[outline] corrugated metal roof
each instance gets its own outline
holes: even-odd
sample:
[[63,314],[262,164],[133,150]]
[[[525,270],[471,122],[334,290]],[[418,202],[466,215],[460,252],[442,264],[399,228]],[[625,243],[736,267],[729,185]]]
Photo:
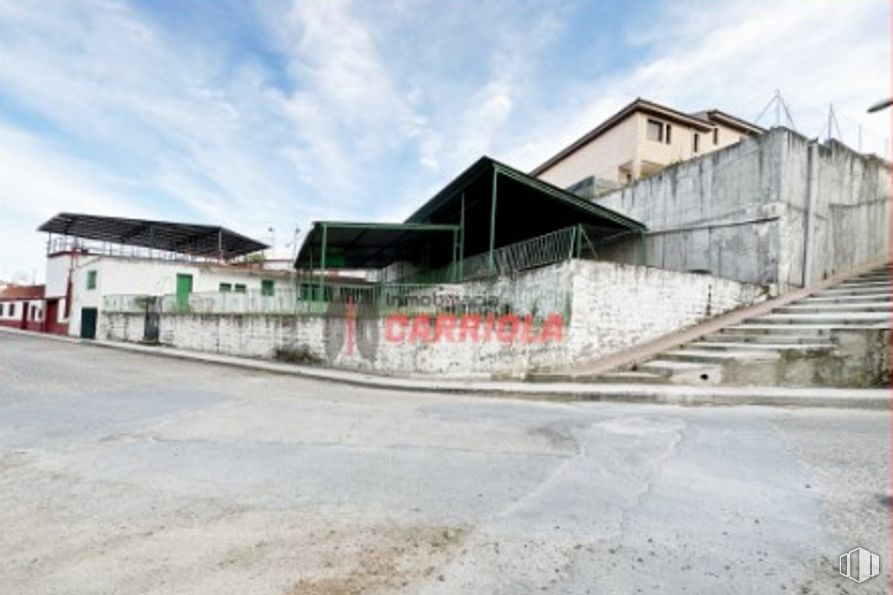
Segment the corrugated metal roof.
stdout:
[[38,231],[127,245],[138,246],[188,255],[231,258],[259,251],[269,247],[265,244],[219,226],[103,216],[74,213],[59,213],[39,227]]

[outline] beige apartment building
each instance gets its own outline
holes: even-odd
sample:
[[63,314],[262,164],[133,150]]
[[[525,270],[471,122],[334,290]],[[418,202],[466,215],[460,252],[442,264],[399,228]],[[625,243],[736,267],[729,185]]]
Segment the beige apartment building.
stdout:
[[745,137],[763,133],[764,129],[718,110],[711,110],[689,114],[640,98],[634,101],[533,170],[531,174],[557,186],[590,197],[645,176],[651,175],[672,164],[705,154],[738,142]]

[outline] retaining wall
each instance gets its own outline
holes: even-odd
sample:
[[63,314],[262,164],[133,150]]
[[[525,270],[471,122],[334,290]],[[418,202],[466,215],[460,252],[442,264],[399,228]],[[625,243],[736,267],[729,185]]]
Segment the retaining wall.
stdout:
[[[494,295],[505,310],[473,319],[461,313],[442,313],[424,320],[389,317],[357,318],[263,314],[206,314],[166,313],[161,316],[159,342],[180,348],[260,358],[280,358],[393,375],[432,375],[462,377],[522,377],[526,372],[567,365],[568,362],[603,356],[697,323],[715,315],[765,299],[765,288],[704,275],[613,263],[576,260],[527,272],[514,277],[462,284],[461,291],[468,295]],[[143,314],[102,312],[104,339],[139,342],[143,333]]]
[[[602,250],[603,259],[643,264],[676,270],[702,270],[720,277],[756,284],[779,284],[781,291],[802,285],[810,186],[810,141],[797,133],[780,127],[760,136],[745,139],[730,147],[667,168],[650,177],[598,198],[598,203],[643,222],[649,229],[643,241],[630,240]],[[815,146],[815,229],[810,276],[811,283],[887,255],[890,248],[890,185],[889,164],[878,157],[861,154],[834,140]]]

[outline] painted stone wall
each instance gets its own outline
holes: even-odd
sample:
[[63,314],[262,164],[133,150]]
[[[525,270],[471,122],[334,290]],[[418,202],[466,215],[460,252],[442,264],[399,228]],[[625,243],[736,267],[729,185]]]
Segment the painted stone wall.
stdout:
[[[160,329],[160,343],[186,349],[259,358],[275,358],[392,375],[433,375],[455,377],[520,377],[529,371],[564,366],[569,362],[603,356],[680,329],[735,308],[755,303],[767,297],[765,288],[697,274],[675,272],[639,266],[590,261],[574,261],[530,271],[515,277],[469,283],[458,287],[468,296],[494,296],[496,308],[447,308],[432,316],[391,316],[364,318],[361,312],[332,316],[302,316],[267,314],[162,314]],[[143,315],[105,312],[104,339],[138,342],[142,337]]]

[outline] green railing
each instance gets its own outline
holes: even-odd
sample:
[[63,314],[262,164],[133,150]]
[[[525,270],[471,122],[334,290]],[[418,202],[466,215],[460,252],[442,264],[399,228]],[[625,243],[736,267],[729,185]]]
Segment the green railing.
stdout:
[[[371,311],[379,315],[395,313],[415,314],[441,312],[487,314],[507,313],[516,310],[563,311],[568,292],[566,286],[537,291],[537,303],[529,303],[511,290],[510,286],[487,290],[468,281],[504,276],[585,256],[595,258],[596,251],[583,226],[572,226],[465,259],[456,264],[434,270],[418,271],[395,282],[372,284],[339,280],[322,283],[310,278],[291,287],[278,287],[272,296],[259,291],[237,292],[199,292],[190,294],[185,300],[174,295],[159,296],[147,305],[161,313],[180,314],[266,314],[308,316],[318,316],[331,313],[333,308],[350,306],[358,316]],[[134,313],[146,312],[148,296],[132,295],[117,295],[104,298],[104,310],[111,312]]]
[[595,257],[594,248],[582,226],[572,226],[499,248],[492,253],[487,252],[468,257],[455,265],[451,265],[437,269],[416,272],[401,278],[398,282],[419,283],[437,283],[452,282],[492,276],[507,275],[560,262],[583,255]]

